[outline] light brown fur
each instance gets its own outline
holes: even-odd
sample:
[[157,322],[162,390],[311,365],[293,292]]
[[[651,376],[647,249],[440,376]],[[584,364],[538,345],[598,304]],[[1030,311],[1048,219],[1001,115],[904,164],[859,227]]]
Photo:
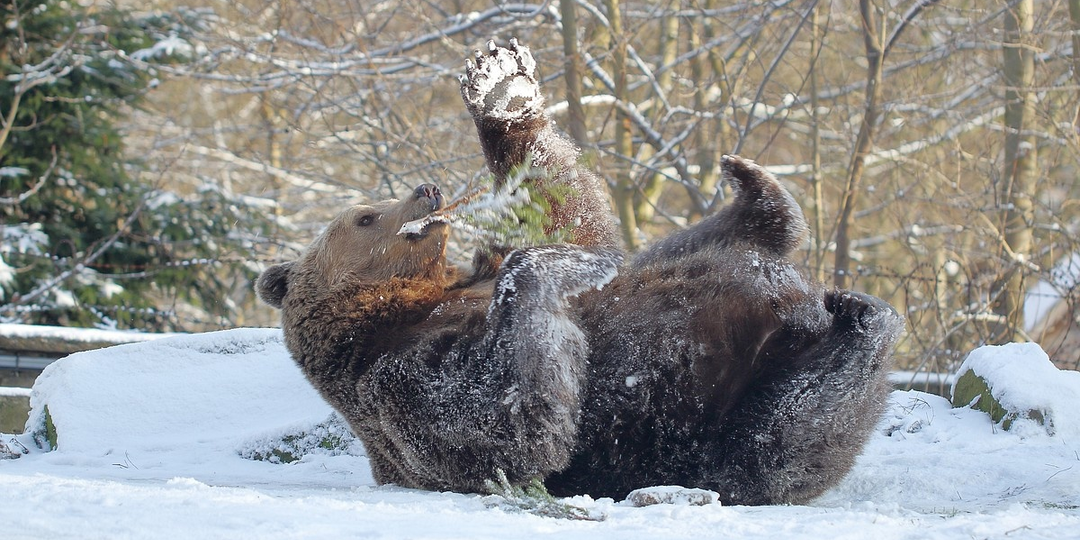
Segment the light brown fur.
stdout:
[[[305,260],[316,267],[311,270],[326,279],[329,287],[346,280],[356,280],[368,282],[381,282],[396,276],[410,276],[443,283],[452,277],[453,270],[445,265],[445,250],[450,226],[437,222],[429,226],[421,239],[396,234],[404,223],[425,217],[432,209],[429,201],[418,199],[407,204],[391,199],[367,205],[356,205],[337,216],[309,249],[314,256]],[[357,221],[370,218],[373,222],[362,227]]]

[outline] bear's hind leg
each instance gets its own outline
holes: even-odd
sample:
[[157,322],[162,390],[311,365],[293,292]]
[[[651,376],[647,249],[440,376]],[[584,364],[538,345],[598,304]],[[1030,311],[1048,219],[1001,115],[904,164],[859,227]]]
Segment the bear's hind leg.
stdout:
[[715,214],[688,228],[670,235],[636,257],[632,264],[637,267],[698,251],[709,246],[727,247],[740,245],[780,257],[786,256],[799,246],[807,235],[808,227],[801,209],[795,200],[772,174],[751,160],[731,155],[724,155],[721,162],[723,177],[735,192],[735,200]]
[[725,502],[739,504],[803,503],[817,496],[840,481],[849,470],[877,421],[888,391],[887,374],[891,349],[902,329],[902,320],[886,302],[868,295],[838,290],[825,293],[824,307],[832,316],[831,325],[820,339],[812,341],[807,348],[788,359],[782,358],[783,351],[763,349],[763,354],[777,356],[768,360],[769,369],[725,419],[711,451],[719,468],[704,471],[704,482],[718,491]]

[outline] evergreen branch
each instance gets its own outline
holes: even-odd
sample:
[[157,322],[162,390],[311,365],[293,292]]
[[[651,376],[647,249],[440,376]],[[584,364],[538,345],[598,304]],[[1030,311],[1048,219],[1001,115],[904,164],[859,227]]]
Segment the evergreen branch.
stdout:
[[560,199],[569,194],[559,192],[559,187],[543,182],[551,176],[546,169],[533,166],[532,156],[528,156],[523,164],[512,169],[501,187],[492,192],[485,187],[471,192],[452,202],[446,207],[423,218],[404,223],[397,234],[419,234],[429,225],[440,222],[445,223],[488,240],[496,244],[516,247],[561,242],[567,238],[569,231],[563,229],[550,231],[551,220],[548,214],[550,207],[548,198]]
[[603,517],[593,517],[586,509],[562,502],[550,494],[539,478],[535,478],[523,486],[515,486],[510,484],[503,470],[497,468],[495,480],[486,480],[485,485],[491,495],[485,498],[485,505],[519,511],[539,516],[560,519],[591,521],[602,521]]
[[57,164],[58,158],[55,145],[52,148],[52,159],[46,171],[39,177],[37,181],[29,190],[14,197],[0,197],[0,205],[4,205],[11,206],[20,204],[37,193],[45,184]]
[[100,257],[114,245],[129,228],[145,207],[146,202],[144,199],[127,218],[123,224],[92,253],[72,268],[46,281],[25,295],[14,295],[11,303],[17,305],[24,305],[28,303],[78,272],[82,272],[86,267]]

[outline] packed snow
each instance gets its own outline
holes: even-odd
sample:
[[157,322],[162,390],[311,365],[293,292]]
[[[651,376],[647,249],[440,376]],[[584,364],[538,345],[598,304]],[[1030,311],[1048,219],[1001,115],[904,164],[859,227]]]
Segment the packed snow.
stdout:
[[[809,506],[727,507],[708,497],[683,498],[681,503],[636,507],[626,502],[580,496],[562,501],[581,508],[592,520],[558,519],[525,512],[495,496],[428,492],[374,484],[361,445],[350,438],[287,355],[277,329],[241,329],[206,334],[171,337],[72,355],[49,366],[34,385],[26,434],[0,437],[13,459],[0,459],[0,518],[4,538],[500,538],[804,538],[921,538],[1077,538],[1080,526],[1080,376],[1054,369],[1035,346],[1012,346],[978,349],[964,366],[987,378],[1000,402],[1054,411],[1054,430],[1023,419],[1005,431],[981,411],[954,407],[942,397],[913,391],[895,392],[876,432],[848,479]],[[332,448],[315,447],[296,462],[265,458],[302,433],[330,433],[347,441]],[[57,449],[47,452],[44,431],[46,405],[56,432]]]

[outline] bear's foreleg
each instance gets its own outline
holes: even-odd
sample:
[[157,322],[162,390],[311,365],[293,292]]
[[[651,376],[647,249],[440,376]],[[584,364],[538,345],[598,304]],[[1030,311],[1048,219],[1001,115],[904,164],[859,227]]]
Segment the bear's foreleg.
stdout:
[[[563,156],[542,151],[543,141],[558,139],[544,110],[545,101],[536,78],[536,64],[528,48],[511,39],[509,47],[498,47],[494,41],[488,41],[488,51],[476,51],[473,60],[466,61],[466,72],[460,79],[460,88],[463,100],[474,121],[488,166],[498,182],[503,182],[512,168],[524,164],[528,155],[532,153],[537,165],[542,166]],[[572,161],[577,157],[575,151]]]
[[723,177],[735,192],[735,200],[715,214],[686,229],[673,233],[634,258],[633,265],[639,267],[655,262],[668,260],[712,246],[727,247],[740,245],[775,256],[784,257],[797,248],[807,235],[808,227],[800,206],[774,176],[755,162],[732,155],[724,155],[721,162]]
[[592,288],[599,288],[615,277],[622,257],[617,250],[602,248],[586,248],[570,245],[555,245],[518,250],[508,256],[501,268],[487,318],[487,331],[480,352],[485,358],[494,359],[505,373],[492,373],[492,380],[503,380],[502,387],[493,389],[501,394],[495,415],[509,447],[507,454],[527,457],[529,471],[505,471],[512,482],[520,472],[547,473],[565,468],[575,445],[583,396],[588,342],[569,306],[568,299]]
[[381,360],[359,394],[369,412],[365,442],[383,450],[372,456],[377,481],[425,489],[446,489],[463,492],[482,492],[501,470],[514,485],[565,468],[576,444],[589,344],[568,304],[570,298],[590,288],[601,287],[615,276],[622,257],[617,250],[560,245],[523,249],[510,253],[499,270],[490,306],[473,343],[452,333],[422,334],[408,353]]
[[546,170],[551,179],[533,178],[529,180],[567,188],[545,195],[550,206],[548,232],[570,228],[573,244],[618,247],[619,238],[606,196],[603,182],[587,168],[579,164],[580,152],[576,145],[556,130],[545,110],[545,101],[536,77],[536,63],[528,48],[511,39],[507,47],[497,46],[493,40],[488,42],[487,51],[476,51],[474,58],[466,63],[466,72],[460,79],[460,89],[463,100],[474,121],[488,168],[494,176],[497,187],[503,185],[513,168],[525,165],[531,156],[533,166]]
[[714,484],[725,502],[737,504],[803,503],[817,496],[840,481],[849,470],[878,419],[888,390],[886,377],[891,349],[902,329],[902,320],[888,304],[872,296],[846,291],[829,291],[824,298],[825,308],[832,316],[832,323],[823,336],[788,360],[772,359],[770,369],[725,420],[715,446],[710,450],[717,458],[718,468],[705,474],[708,484]]

